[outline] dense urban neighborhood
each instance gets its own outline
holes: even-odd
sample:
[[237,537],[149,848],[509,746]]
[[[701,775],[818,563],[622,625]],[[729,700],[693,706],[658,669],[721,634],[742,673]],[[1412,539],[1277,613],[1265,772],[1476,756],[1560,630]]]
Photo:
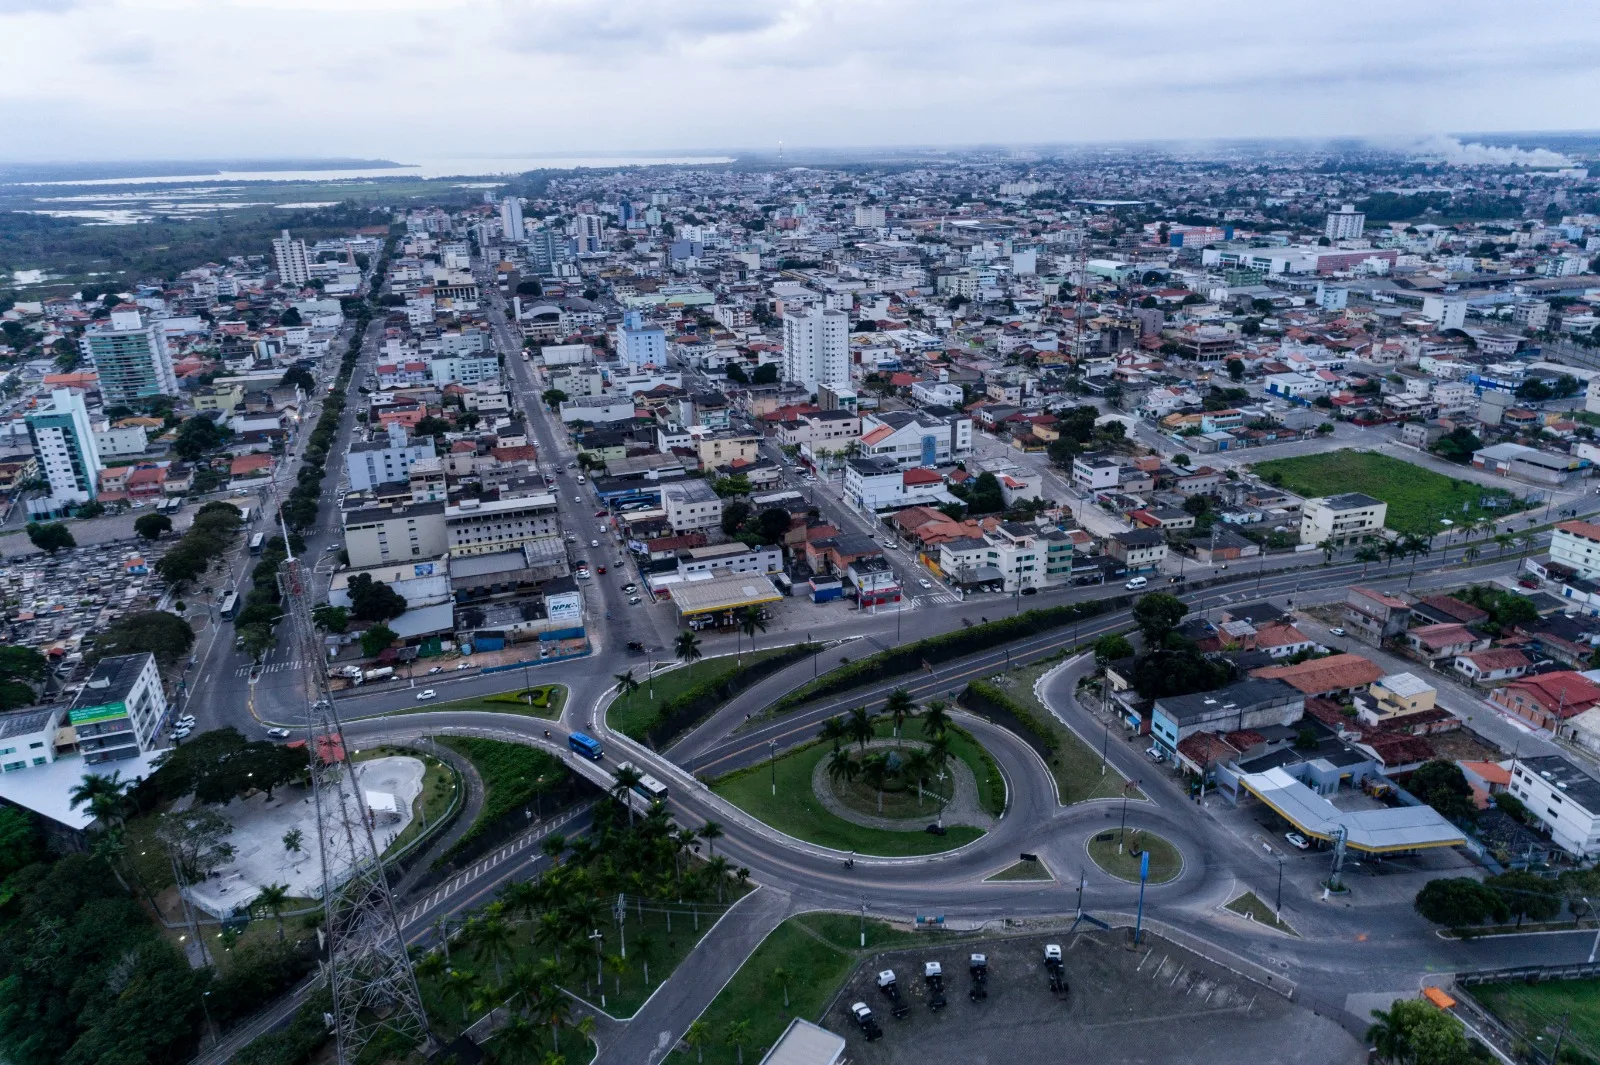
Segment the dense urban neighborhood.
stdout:
[[[541,170],[344,206],[345,224],[262,229],[248,246],[162,275],[28,284],[0,294],[0,589],[0,1058],[7,1062],[701,1062],[982,1061],[1027,1025],[1082,1056],[1112,1061],[1190,1061],[1195,1040],[1247,1062],[1600,1061],[1600,493],[1600,151],[1593,143],[1552,160],[1281,147],[1198,159],[1157,148],[1030,157],[977,151],[896,162],[773,161]],[[1110,1027],[1139,1035],[1143,1049],[1106,1045]]]

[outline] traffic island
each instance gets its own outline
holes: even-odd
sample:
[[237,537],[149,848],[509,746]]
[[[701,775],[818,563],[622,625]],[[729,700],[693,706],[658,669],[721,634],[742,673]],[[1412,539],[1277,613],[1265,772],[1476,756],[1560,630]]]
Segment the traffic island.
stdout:
[[1234,914],[1261,925],[1298,938],[1298,933],[1268,906],[1265,902],[1252,892],[1246,892],[1227,903],[1224,908]]
[[[502,713],[534,717],[548,720],[559,720],[568,694],[566,686],[559,684],[548,684],[507,692],[450,701],[418,700],[415,705],[370,716],[395,716],[421,713],[462,712]],[[425,687],[418,687],[417,692],[433,690]],[[359,716],[348,720],[361,720]]]
[[1087,841],[1086,849],[1091,860],[1104,872],[1118,879],[1137,884],[1140,880],[1141,854],[1148,852],[1150,856],[1148,884],[1163,884],[1177,879],[1183,869],[1183,857],[1175,846],[1156,834],[1141,830],[1113,830],[1098,832]]
[[985,878],[985,882],[1054,882],[1055,878],[1047,866],[1040,860],[1036,858],[1031,860],[1021,860]]

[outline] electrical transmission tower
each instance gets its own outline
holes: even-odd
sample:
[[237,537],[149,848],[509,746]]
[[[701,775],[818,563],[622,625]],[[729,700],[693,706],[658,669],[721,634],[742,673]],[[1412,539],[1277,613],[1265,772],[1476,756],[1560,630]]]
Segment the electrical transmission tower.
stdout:
[[328,682],[324,656],[312,623],[306,570],[291,553],[280,572],[286,610],[305,678],[308,707],[307,736],[323,878],[324,930],[333,1006],[330,1022],[336,1038],[338,1063],[350,1065],[374,1037],[387,1029],[414,1046],[424,1043],[430,1033],[372,829],[371,817],[349,755]]

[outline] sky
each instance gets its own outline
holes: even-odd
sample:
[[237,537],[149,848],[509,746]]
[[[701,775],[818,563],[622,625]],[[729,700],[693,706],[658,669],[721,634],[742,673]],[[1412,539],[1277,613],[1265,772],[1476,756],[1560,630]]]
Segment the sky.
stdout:
[[268,0],[0,0],[0,158],[12,161],[280,157],[387,157],[398,161],[534,153],[770,150],[776,146],[921,146],[1277,136],[1364,136],[1418,140],[1449,131],[1600,129],[1600,26],[1591,0],[1295,3],[1278,0]]

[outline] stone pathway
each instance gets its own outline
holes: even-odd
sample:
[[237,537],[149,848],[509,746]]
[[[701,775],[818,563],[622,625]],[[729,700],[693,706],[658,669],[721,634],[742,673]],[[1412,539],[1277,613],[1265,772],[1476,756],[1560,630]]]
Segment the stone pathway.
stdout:
[[[853,809],[837,797],[827,773],[827,757],[816,763],[811,782],[813,791],[826,810],[840,818],[865,827],[890,831],[919,832],[938,817],[938,803],[930,794],[926,803],[927,818],[893,818],[872,816]],[[976,780],[971,769],[959,759],[952,757],[946,769],[954,778],[954,795],[943,812],[946,824],[970,825],[990,831],[996,825],[996,819],[984,811],[979,802]],[[927,746],[919,741],[880,739],[867,743],[867,749],[913,749]]]

